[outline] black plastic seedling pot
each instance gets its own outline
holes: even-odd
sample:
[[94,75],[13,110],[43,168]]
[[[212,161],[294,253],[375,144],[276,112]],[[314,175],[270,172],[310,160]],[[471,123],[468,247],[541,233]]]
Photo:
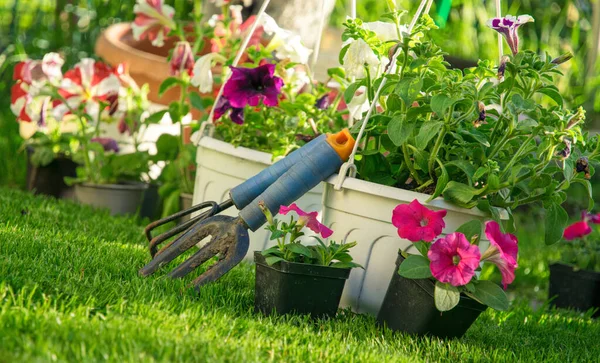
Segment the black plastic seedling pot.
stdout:
[[574,270],[575,267],[559,263],[550,265],[549,298],[554,298],[551,302],[552,305],[561,308],[570,308],[582,311],[587,311],[593,308],[598,308],[593,317],[600,317],[600,273],[588,270]]
[[310,314],[312,318],[332,317],[336,314],[346,280],[349,276],[351,269],[346,269],[281,261],[271,266],[267,264],[261,252],[255,251],[254,256],[256,264],[255,303],[255,311],[266,315],[295,313],[296,314]]
[[[434,301],[434,282],[428,279],[407,279],[402,277],[397,273],[398,269],[396,268],[377,318],[379,324],[384,325],[393,330],[419,335],[429,335],[444,338],[461,338],[477,318],[487,307],[464,295],[461,296],[460,302],[454,309],[442,313],[436,309]],[[400,253],[396,262],[397,268],[405,260]]]
[[68,158],[61,156],[55,159],[49,164],[45,166],[34,166],[31,161],[31,158],[34,150],[31,148],[27,148],[27,190],[33,191],[37,194],[49,195],[58,198],[71,197],[73,188],[66,185],[64,181],[64,177],[76,177],[76,172],[77,164]]

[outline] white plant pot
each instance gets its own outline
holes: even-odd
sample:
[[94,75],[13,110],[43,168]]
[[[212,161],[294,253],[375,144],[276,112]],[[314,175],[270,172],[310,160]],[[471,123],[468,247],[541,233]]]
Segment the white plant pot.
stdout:
[[[194,205],[207,201],[223,202],[229,198],[229,190],[242,183],[272,164],[272,155],[267,153],[241,147],[235,147],[230,144],[205,135],[199,140],[197,154],[197,166],[193,200]],[[261,228],[255,232],[249,232],[250,246],[245,259],[249,261],[253,261],[253,252],[262,250],[275,245],[275,241],[269,241],[270,233]],[[321,215],[323,182],[306,194],[296,202],[299,207],[307,211],[318,211]],[[232,216],[237,216],[239,211],[234,207],[232,207],[221,214]]]
[[[442,235],[454,232],[459,226],[475,218],[485,220],[487,215],[476,209],[463,209],[448,203],[440,197],[426,204],[429,195],[386,186],[351,178],[346,179],[340,192],[334,189],[334,184],[337,178],[337,174],[326,180],[323,198],[323,223],[329,226],[335,233],[329,238],[339,242],[350,242],[357,241],[358,243],[351,251],[354,261],[362,265],[364,269],[357,268],[353,269],[346,284],[340,306],[351,307],[355,312],[377,315],[383,300],[393,273],[395,273],[395,262],[398,250],[410,247],[412,243],[399,237],[396,229],[391,222],[393,208],[400,204],[406,204],[416,199],[421,203],[434,210],[446,209],[448,212],[445,218],[446,227]],[[480,245],[482,250],[490,245],[483,234]]]

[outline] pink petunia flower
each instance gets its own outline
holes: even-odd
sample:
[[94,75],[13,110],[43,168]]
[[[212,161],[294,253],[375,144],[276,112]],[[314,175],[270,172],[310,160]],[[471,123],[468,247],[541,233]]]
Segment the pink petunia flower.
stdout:
[[108,65],[89,58],[84,58],[70,70],[66,72],[60,86],[59,92],[69,105],[62,103],[55,106],[54,112],[56,120],[61,120],[64,116],[70,112],[69,108],[76,109],[83,106],[87,114],[96,119],[101,111],[100,108],[100,102],[105,103],[109,105],[106,109],[109,113],[115,109],[121,83],[114,70]]
[[176,27],[176,23],[173,21],[174,9],[170,6],[164,4],[164,0],[137,0],[137,4],[133,7],[136,17],[131,25],[134,38],[137,40],[142,40],[148,38],[155,47],[162,47],[164,44],[164,40],[170,30]]
[[280,214],[287,215],[290,211],[294,211],[299,217],[298,221],[302,225],[307,227],[316,233],[320,234],[323,238],[327,238],[333,234],[333,231],[326,226],[322,224],[317,220],[318,212],[314,211],[308,213],[299,208],[295,203],[294,203],[289,206],[281,206],[279,212]]
[[480,252],[478,246],[470,244],[464,234],[455,232],[437,240],[432,244],[428,254],[430,261],[430,269],[433,276],[442,283],[449,283],[454,286],[462,286],[468,284],[471,280],[480,262]]
[[490,246],[483,254],[482,259],[490,262],[494,264],[499,268],[502,275],[502,282],[504,286],[506,290],[507,285],[513,282],[515,277],[515,269],[517,268],[518,240],[513,234],[505,233],[507,234],[501,232],[499,224],[494,221],[486,222],[485,233],[490,242]]
[[579,221],[572,224],[565,229],[563,234],[563,238],[568,241],[584,237],[592,232],[592,229],[586,221]]
[[415,199],[409,204],[400,204],[394,209],[392,217],[392,223],[398,230],[398,235],[402,238],[407,239],[413,242],[423,241],[430,242],[442,233],[445,223],[443,219],[446,216],[447,210],[434,211],[427,208],[422,205]]
[[497,31],[503,35],[507,42],[514,56],[518,53],[519,39],[517,31],[520,26],[529,22],[534,22],[534,18],[529,15],[521,15],[517,17],[509,15],[504,16],[506,17],[500,18],[493,18],[487,21],[487,26]]

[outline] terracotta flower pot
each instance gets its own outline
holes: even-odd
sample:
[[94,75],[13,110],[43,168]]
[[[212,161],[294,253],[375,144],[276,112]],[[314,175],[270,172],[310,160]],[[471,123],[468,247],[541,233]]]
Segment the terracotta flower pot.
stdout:
[[[169,53],[176,45],[178,38],[167,38],[163,47],[154,47],[148,39],[138,41],[133,38],[131,27],[129,23],[117,23],[104,30],[95,45],[95,51],[97,55],[113,66],[123,63],[128,65],[130,75],[139,85],[148,84],[150,89],[148,99],[153,102],[167,106],[170,102],[179,100],[180,90],[177,86],[168,90],[159,97],[159,89],[162,82],[171,76],[168,58]],[[199,119],[201,112],[192,108],[192,113],[195,119]],[[205,54],[210,51],[209,44],[199,54]],[[213,72],[220,72],[220,67],[215,67]],[[197,92],[197,88],[189,88],[192,90]]]

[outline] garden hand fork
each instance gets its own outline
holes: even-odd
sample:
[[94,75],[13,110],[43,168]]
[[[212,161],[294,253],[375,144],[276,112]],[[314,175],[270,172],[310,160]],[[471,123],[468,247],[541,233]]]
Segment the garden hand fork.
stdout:
[[[355,143],[348,130],[344,130],[336,134],[322,135],[307,144],[230,191],[230,199],[220,204],[213,202],[204,202],[192,208],[151,224],[146,229],[146,235],[150,240],[150,251],[153,259],[139,271],[142,276],[150,275],[182,254],[204,239],[210,236],[210,241],[188,259],[169,273],[171,278],[182,278],[214,256],[218,256],[218,261],[192,282],[196,288],[218,279],[239,263],[247,253],[249,246],[248,230],[257,231],[267,220],[261,208],[266,208],[273,214],[277,213],[280,206],[292,203],[338,170],[350,155]],[[192,212],[209,208],[204,212],[172,230],[153,238],[150,233],[153,228]],[[238,217],[223,216],[217,214],[234,205],[240,211]],[[184,232],[172,242],[156,253],[157,246],[167,239]]]

